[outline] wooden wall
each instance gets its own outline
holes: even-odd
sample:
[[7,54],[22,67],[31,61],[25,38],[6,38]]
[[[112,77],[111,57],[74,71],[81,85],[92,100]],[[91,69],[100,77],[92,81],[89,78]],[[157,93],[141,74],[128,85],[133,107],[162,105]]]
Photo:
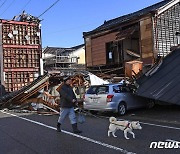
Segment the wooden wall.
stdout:
[[108,34],[94,38],[86,38],[86,61],[87,67],[101,65],[105,65],[106,63],[106,43],[113,41],[117,38],[116,37],[117,32],[113,32],[113,33]]
[[147,17],[143,19],[141,19],[140,24],[140,39],[141,53],[141,57],[144,64],[152,64],[153,62],[154,57],[153,50],[153,42],[152,23],[151,17]]
[[[86,47],[86,61],[87,67],[102,65],[106,65],[106,43],[116,40],[116,38],[117,32],[111,32],[111,33],[100,36],[92,36],[88,38],[87,37],[85,41]],[[153,33],[152,20],[151,16],[147,16],[147,17],[142,18],[139,23],[140,30],[139,43],[137,41],[137,47],[139,46],[139,52],[141,56],[141,60],[143,61],[143,64],[152,64],[154,61],[154,51]]]
[[91,51],[92,53],[91,48],[91,37],[90,39],[89,37],[85,39],[85,54],[86,66],[89,67],[87,66],[92,66],[92,58],[91,53],[92,55]]

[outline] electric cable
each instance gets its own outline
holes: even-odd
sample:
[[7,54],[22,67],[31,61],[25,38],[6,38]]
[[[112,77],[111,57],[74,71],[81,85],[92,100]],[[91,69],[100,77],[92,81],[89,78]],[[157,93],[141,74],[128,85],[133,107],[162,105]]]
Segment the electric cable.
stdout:
[[4,5],[7,0],[3,0],[5,1],[0,5],[0,8]]
[[55,2],[48,8],[41,14],[38,16],[38,18],[45,14],[46,12],[50,10],[53,6],[57,4],[60,0],[58,0]]
[[31,1],[32,0],[29,0],[22,8],[20,12],[18,13],[21,13],[24,9],[25,8],[28,6]]
[[0,15],[0,16],[4,14],[11,6],[15,1],[16,0],[13,0],[8,6]]

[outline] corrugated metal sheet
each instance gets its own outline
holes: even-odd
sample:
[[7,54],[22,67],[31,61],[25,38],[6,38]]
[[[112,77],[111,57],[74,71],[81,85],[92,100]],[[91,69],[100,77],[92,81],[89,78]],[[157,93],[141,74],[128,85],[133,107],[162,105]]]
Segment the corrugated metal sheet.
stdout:
[[156,100],[180,105],[180,48],[178,48],[170,53],[168,56],[166,56],[160,64],[154,67],[148,72],[145,75],[138,79],[137,83],[139,84],[139,88],[137,90],[137,95],[148,98]]

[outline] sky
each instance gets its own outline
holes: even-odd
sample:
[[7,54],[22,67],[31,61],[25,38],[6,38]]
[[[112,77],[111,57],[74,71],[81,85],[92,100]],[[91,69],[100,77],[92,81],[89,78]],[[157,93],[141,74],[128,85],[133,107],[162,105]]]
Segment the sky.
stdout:
[[[141,9],[162,1],[163,0],[59,0],[53,7],[40,17],[42,26],[42,48],[47,46],[52,47],[71,47],[79,45],[84,43],[83,32],[87,32],[92,30],[103,24],[105,20],[107,21],[120,16],[135,12]],[[58,0],[0,0],[0,19],[6,19],[10,20],[16,15],[20,15],[24,9],[27,13],[37,17],[40,15],[54,3]]]

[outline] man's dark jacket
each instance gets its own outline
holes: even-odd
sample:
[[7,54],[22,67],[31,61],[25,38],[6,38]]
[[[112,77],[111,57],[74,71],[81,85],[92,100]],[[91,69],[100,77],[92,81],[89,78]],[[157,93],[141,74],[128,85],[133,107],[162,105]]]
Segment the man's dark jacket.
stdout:
[[0,97],[4,96],[6,93],[6,91],[4,85],[0,84]]
[[63,84],[59,92],[60,94],[60,107],[63,108],[70,108],[74,107],[75,104],[71,101],[74,99],[76,99],[76,97],[73,91],[71,86],[66,84]]

